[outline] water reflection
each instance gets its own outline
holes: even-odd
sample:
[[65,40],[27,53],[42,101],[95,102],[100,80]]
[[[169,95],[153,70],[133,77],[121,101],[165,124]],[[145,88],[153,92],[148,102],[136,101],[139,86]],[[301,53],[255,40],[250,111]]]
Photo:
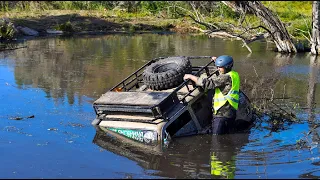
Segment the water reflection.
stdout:
[[[311,55],[310,58],[310,73],[308,81],[309,81],[308,85],[307,102],[307,108],[309,127],[309,131],[307,135],[311,136],[310,141],[307,141],[310,150],[314,149],[316,147],[320,150],[319,144],[320,142],[320,130],[319,119],[316,118],[315,105],[315,96],[317,81],[317,77],[319,73],[319,65],[320,57],[318,56]],[[303,178],[315,178],[314,173],[316,172],[311,173],[302,174],[301,176]],[[320,164],[319,162],[313,164],[318,167]],[[309,139],[309,137],[306,137],[306,139]]]
[[110,131],[97,128],[96,134],[93,140],[94,143],[104,149],[125,157],[136,162],[148,171],[148,174],[162,177],[177,178],[234,178],[237,167],[237,155],[245,145],[249,142],[247,133],[217,136],[213,136],[209,135],[192,137],[178,138],[174,139],[167,147],[153,146],[149,146],[141,144],[132,140],[126,139],[119,135],[115,134]]
[[217,176],[221,176],[225,177],[229,179],[235,177],[236,165],[236,157],[238,153],[239,152],[240,152],[242,147],[246,145],[249,141],[248,139],[249,135],[248,133],[243,133],[245,134],[236,134],[221,136],[212,136],[211,155],[211,163],[210,161],[211,169],[211,174]]
[[320,57],[316,56],[310,56],[310,71],[308,88],[307,99],[307,106],[308,110],[309,118],[308,117],[309,122],[313,122],[316,120],[315,117],[314,109],[315,107],[315,95],[317,80],[317,75],[319,74],[319,70],[318,63],[320,59]]
[[283,67],[287,65],[291,65],[293,61],[293,58],[295,58],[296,54],[289,54],[277,53],[275,57],[273,58],[274,62],[274,66],[277,67]]

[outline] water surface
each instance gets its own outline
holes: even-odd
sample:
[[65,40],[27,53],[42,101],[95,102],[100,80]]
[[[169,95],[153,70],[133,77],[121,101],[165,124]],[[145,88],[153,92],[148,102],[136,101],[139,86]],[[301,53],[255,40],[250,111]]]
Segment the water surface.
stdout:
[[[0,144],[2,164],[0,172],[0,178],[226,178],[319,178],[319,154],[317,129],[308,136],[304,135],[318,123],[319,117],[319,61],[306,54],[286,56],[273,52],[272,47],[264,42],[256,42],[250,45],[254,53],[249,54],[239,41],[225,41],[218,39],[210,39],[204,36],[165,35],[146,34],[133,36],[127,35],[115,35],[62,38],[49,38],[25,41],[26,48],[0,53]],[[219,136],[206,135],[178,138],[162,149],[160,155],[130,148],[132,155],[128,157],[121,148],[112,150],[106,145],[112,141],[101,132],[94,129],[90,122],[96,117],[91,104],[102,94],[147,62],[155,57],[178,56],[194,56],[213,55],[218,56],[226,54],[233,56],[235,60],[235,70],[239,72],[243,84],[252,85],[257,91],[247,88],[245,93],[252,99],[261,98],[267,94],[272,94],[272,98],[287,98],[277,102],[280,106],[295,111],[300,123],[287,124],[281,129],[274,131],[267,122],[268,117],[258,125],[251,129],[250,134],[238,134]],[[301,139],[307,142],[302,148],[296,145]],[[198,66],[204,62],[192,62]],[[17,117],[22,117],[22,120],[13,120]]]

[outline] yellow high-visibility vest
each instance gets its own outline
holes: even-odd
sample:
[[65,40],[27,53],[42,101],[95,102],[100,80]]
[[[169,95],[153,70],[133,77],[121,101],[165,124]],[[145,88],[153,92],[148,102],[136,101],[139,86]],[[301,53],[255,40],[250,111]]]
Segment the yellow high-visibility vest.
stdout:
[[230,75],[232,81],[232,85],[231,89],[228,93],[228,94],[224,96],[220,89],[221,88],[215,88],[214,103],[213,107],[215,115],[216,113],[217,115],[217,111],[228,101],[233,108],[238,109],[239,99],[239,98],[240,78],[237,72],[233,71],[229,71],[231,72],[226,73]]

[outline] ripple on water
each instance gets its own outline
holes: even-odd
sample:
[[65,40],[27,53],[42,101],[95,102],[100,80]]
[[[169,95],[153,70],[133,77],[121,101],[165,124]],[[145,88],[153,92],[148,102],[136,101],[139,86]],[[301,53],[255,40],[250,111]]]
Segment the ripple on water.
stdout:
[[303,132],[308,131],[308,123],[303,124],[295,124],[286,130],[278,132],[269,132],[269,136],[266,136],[267,132],[265,130],[261,132],[255,131],[251,135],[250,143],[247,144],[237,156],[237,168],[239,173],[236,173],[242,178],[255,176],[258,178],[292,178],[307,177],[305,174],[312,172],[313,176],[317,176],[313,169],[318,168],[320,160],[318,153],[314,153],[308,149],[300,149],[297,145],[297,140],[303,137]]

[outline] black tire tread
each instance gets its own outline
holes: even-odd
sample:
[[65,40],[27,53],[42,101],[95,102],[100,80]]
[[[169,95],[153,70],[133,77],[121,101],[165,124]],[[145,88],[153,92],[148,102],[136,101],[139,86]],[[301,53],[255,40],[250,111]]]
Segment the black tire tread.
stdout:
[[[144,70],[143,75],[143,80],[145,85],[149,88],[153,90],[163,90],[173,88],[177,86],[183,82],[183,78],[184,74],[192,72],[192,68],[191,63],[186,57],[169,57],[171,58],[162,59],[154,63],[153,63]],[[154,74],[153,69],[161,65],[167,64],[170,63],[174,63],[178,66],[176,68],[172,68],[160,73],[155,73]]]

